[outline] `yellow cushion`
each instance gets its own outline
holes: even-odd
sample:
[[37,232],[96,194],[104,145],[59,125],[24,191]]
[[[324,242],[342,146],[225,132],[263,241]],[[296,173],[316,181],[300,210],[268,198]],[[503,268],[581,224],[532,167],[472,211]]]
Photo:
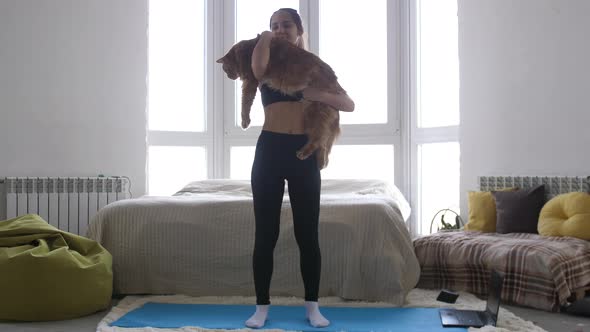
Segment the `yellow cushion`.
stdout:
[[538,227],[539,234],[549,236],[568,236],[580,238],[586,240],[590,240],[590,195],[582,192],[571,192],[573,193],[562,194],[555,197],[545,204],[540,213]]
[[[494,197],[490,191],[482,191],[478,192],[474,191],[470,191],[468,194],[468,207],[469,217],[468,222],[465,226],[465,230],[485,232],[496,232],[496,206]],[[519,188],[506,188],[499,191],[513,191]]]

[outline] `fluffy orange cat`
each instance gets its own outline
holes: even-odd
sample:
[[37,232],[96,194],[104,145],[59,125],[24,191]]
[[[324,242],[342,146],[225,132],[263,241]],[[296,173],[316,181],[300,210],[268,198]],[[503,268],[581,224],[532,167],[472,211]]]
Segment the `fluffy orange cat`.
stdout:
[[[270,45],[270,58],[262,81],[270,87],[286,94],[293,95],[307,87],[318,88],[333,93],[346,93],[337,81],[337,77],[331,67],[315,55],[284,40],[273,38]],[[338,110],[324,103],[313,101],[303,101],[307,103],[304,109],[304,130],[308,137],[308,143],[297,152],[297,158],[305,159],[315,152],[320,170],[328,165],[328,156],[335,140],[340,133],[339,118]],[[250,112],[253,101],[256,95],[259,82],[255,77],[251,68],[251,61],[253,50],[260,36],[254,39],[240,41],[231,48],[225,56],[219,59],[216,63],[222,63],[224,71],[230,79],[234,80],[238,78],[242,79],[242,98],[241,121],[242,128],[246,129],[250,123]]]

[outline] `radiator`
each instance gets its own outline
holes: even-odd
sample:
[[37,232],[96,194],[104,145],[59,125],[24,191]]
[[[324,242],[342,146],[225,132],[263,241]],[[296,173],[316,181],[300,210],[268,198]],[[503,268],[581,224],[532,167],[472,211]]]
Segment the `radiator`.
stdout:
[[57,178],[41,177],[8,177],[4,179],[6,196],[6,214],[8,219],[27,214],[38,214],[50,224],[61,230],[80,235],[85,236],[90,221],[97,211],[112,202],[131,197],[129,179],[125,177],[61,177]]

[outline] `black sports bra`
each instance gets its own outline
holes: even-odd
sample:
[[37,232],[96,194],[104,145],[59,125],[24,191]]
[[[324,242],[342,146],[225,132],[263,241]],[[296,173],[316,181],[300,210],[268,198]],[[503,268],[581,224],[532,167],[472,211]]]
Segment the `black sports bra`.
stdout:
[[296,92],[295,96],[288,95],[278,90],[274,90],[265,84],[260,85],[261,98],[263,106],[266,107],[266,106],[277,102],[290,101],[299,101],[303,99],[303,95],[302,91]]

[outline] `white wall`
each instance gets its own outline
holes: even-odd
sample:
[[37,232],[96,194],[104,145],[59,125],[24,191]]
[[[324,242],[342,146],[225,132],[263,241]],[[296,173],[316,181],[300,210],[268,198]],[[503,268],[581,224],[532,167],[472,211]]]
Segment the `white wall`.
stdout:
[[461,116],[461,210],[467,215],[467,190],[477,189],[476,176],[481,175],[590,175],[590,19],[590,1],[586,0],[459,0],[459,33]]
[[130,176],[134,197],[145,193],[146,112],[147,34],[147,0],[1,0],[0,5],[0,176],[70,176],[125,175]]

